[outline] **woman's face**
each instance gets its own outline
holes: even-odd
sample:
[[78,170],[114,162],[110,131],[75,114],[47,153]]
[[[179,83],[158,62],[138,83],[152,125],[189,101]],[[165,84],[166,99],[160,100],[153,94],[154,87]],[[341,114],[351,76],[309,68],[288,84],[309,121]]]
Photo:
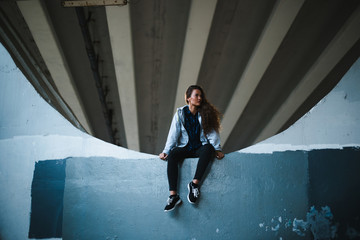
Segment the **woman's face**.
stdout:
[[191,95],[187,100],[189,105],[197,106],[197,107],[201,106],[202,100],[202,95],[200,90],[196,89],[194,89],[191,94]]

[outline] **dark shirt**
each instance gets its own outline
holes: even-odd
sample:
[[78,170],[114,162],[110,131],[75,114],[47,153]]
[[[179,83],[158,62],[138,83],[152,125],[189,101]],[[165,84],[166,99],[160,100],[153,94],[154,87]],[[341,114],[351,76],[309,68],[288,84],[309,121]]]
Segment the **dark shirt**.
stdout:
[[200,124],[198,118],[198,112],[194,115],[191,113],[188,106],[187,105],[184,109],[185,123],[185,128],[187,131],[189,137],[189,141],[186,147],[189,151],[192,151],[198,149],[202,144],[200,140],[200,131],[201,129]]

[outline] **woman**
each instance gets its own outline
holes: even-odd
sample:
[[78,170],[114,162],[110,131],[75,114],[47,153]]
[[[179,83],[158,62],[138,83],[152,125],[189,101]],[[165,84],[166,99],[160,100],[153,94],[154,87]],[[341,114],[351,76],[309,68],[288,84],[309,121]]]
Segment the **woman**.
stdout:
[[200,157],[197,166],[194,178],[188,185],[188,201],[194,205],[200,194],[199,184],[210,161],[216,156],[217,159],[222,159],[224,156],[221,149],[219,133],[220,125],[220,114],[214,106],[208,102],[201,87],[196,85],[191,85],[187,90],[185,94],[186,105],[178,109],[173,118],[165,147],[159,158],[168,161],[167,170],[170,194],[164,210],[165,212],[173,210],[176,206],[182,202],[177,192],[178,168],[179,161],[190,157]]

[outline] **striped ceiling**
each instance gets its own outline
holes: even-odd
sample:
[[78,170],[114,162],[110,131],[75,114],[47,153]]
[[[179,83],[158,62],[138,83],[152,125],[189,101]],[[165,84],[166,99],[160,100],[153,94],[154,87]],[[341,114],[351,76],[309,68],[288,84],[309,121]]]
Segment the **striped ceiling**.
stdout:
[[221,136],[224,152],[235,151],[277,134],[291,125],[308,111],[333,88],[360,55],[360,1],[356,0],[194,0],[171,1],[167,0],[133,0],[122,6],[62,7],[60,0],[44,1],[33,0],[29,1],[0,1],[0,19],[1,41],[38,92],[55,108],[77,127],[103,140],[138,151],[158,154],[163,149],[172,117],[176,108],[184,105],[184,92],[190,84],[200,84],[204,89],[208,98],[223,114]]

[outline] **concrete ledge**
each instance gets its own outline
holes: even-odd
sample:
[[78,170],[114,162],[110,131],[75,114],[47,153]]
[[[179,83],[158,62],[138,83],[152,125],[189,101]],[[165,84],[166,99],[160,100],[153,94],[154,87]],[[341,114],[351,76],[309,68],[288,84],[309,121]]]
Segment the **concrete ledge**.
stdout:
[[[67,159],[66,168],[66,179],[64,199],[63,239],[238,239],[271,239],[276,236],[286,237],[291,240],[299,237],[295,232],[276,229],[280,217],[284,223],[295,218],[304,218],[308,209],[308,199],[307,195],[308,179],[307,171],[308,165],[306,152],[299,151],[277,153],[269,155],[232,153],[227,155],[223,160],[214,160],[208,175],[202,185],[202,193],[200,201],[197,205],[192,205],[187,202],[187,184],[192,178],[196,167],[197,159],[186,159],[181,166],[179,188],[183,204],[172,212],[168,213],[163,212],[168,194],[168,187],[166,175],[166,163],[158,159],[121,160],[113,158],[73,158]],[[272,218],[276,218],[276,222],[271,222]],[[260,227],[263,223],[264,228]]]

